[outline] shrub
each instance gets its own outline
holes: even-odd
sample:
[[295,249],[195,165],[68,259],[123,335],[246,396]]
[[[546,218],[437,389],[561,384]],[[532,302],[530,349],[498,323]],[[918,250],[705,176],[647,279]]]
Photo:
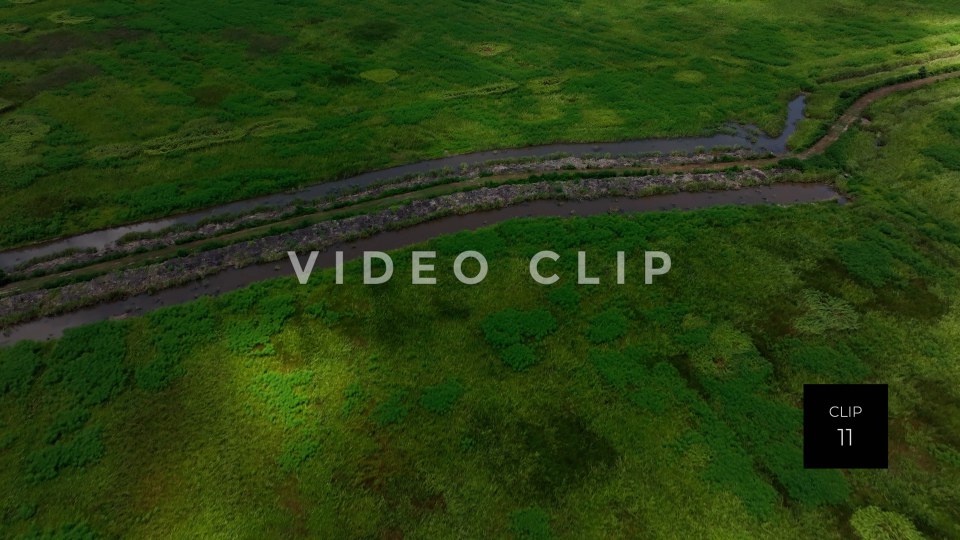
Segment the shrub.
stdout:
[[72,439],[60,442],[52,446],[45,446],[29,454],[26,461],[28,477],[34,481],[41,481],[56,477],[63,470],[67,468],[80,468],[99,461],[104,452],[104,447],[100,428],[86,428],[75,435]]
[[278,460],[278,464],[283,471],[288,473],[295,472],[308,459],[317,453],[320,447],[321,431],[316,427],[300,430],[284,443],[282,452]]
[[568,282],[567,284],[552,288],[548,295],[548,300],[557,306],[566,310],[572,310],[579,306],[581,298],[575,287]]
[[407,391],[399,390],[394,392],[384,401],[375,408],[372,414],[373,420],[381,427],[396,423],[404,419],[409,412],[409,408],[405,403],[407,396]]
[[511,517],[511,523],[510,528],[517,538],[523,540],[547,540],[553,538],[553,534],[550,525],[550,518],[546,511],[539,507],[530,507],[514,512]]
[[167,387],[174,379],[183,373],[181,360],[199,345],[215,337],[215,320],[211,309],[212,303],[206,299],[201,301],[160,310],[147,316],[151,322],[150,343],[156,352],[153,359],[137,368],[135,375],[137,385],[145,390],[158,391]]
[[73,408],[60,413],[48,429],[44,439],[47,444],[54,444],[63,438],[79,430],[89,419],[91,414],[88,410],[81,408]]
[[0,396],[10,393],[19,396],[24,395],[28,389],[31,382],[41,366],[39,351],[39,345],[29,342],[21,342],[10,348],[0,349]]
[[296,312],[294,296],[287,294],[264,295],[262,291],[245,292],[229,298],[229,310],[243,314],[242,318],[232,321],[227,330],[228,345],[234,352],[241,353],[259,352],[266,355],[273,351],[268,347],[270,338],[282,329],[283,325]]
[[108,321],[65,331],[63,338],[58,342],[51,355],[48,383],[59,383],[83,405],[94,405],[110,399],[121,391],[128,378],[128,373],[124,362],[126,354],[127,325],[119,322]]
[[464,391],[462,384],[457,380],[450,380],[443,383],[425,388],[420,400],[421,405],[429,411],[436,414],[443,414],[449,411],[457,400],[460,398]]
[[514,309],[508,309],[488,316],[481,324],[486,339],[498,352],[502,360],[509,366],[518,371],[528,368],[537,362],[537,358],[531,346],[536,343],[554,331],[557,325],[555,318],[548,311],[542,310],[521,311]]
[[550,313],[544,310],[521,311],[514,309],[508,309],[491,315],[483,321],[482,326],[487,341],[496,348],[503,348],[526,341],[538,341],[553,332],[556,328],[556,321]]
[[628,319],[619,309],[611,308],[594,317],[591,321],[590,327],[587,332],[587,337],[590,342],[596,344],[607,343],[620,338],[626,333],[628,323]]

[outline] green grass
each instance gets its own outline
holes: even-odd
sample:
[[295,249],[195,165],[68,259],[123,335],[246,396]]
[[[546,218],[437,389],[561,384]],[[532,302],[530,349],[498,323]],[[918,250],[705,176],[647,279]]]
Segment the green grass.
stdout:
[[[0,532],[5,536],[72,530],[109,536],[342,537],[691,538],[841,538],[895,530],[904,538],[958,536],[960,371],[953,359],[960,348],[960,320],[954,301],[960,288],[960,176],[922,150],[959,141],[948,115],[960,110],[960,82],[890,98],[869,110],[874,122],[851,132],[816,166],[843,169],[854,203],[716,209],[695,212],[561,219],[524,219],[429,241],[442,270],[464,248],[482,250],[491,264],[486,281],[470,288],[441,270],[438,286],[410,286],[409,248],[395,255],[397,279],[379,287],[358,284],[359,264],[348,264],[342,287],[324,270],[305,288],[290,279],[267,282],[212,300],[206,299],[135,318],[77,329],[56,342],[0,349],[0,483]],[[890,470],[803,470],[800,410],[803,383],[880,382],[890,383]],[[557,286],[536,286],[526,273],[529,257],[546,245],[559,253]],[[645,248],[670,252],[674,269],[652,285],[643,285],[639,265]],[[601,285],[576,287],[576,252],[588,245]],[[627,285],[615,285],[615,253],[627,251]],[[886,253],[882,261],[864,260],[871,253]]]
[[630,6],[599,0],[576,5],[550,0],[507,5],[497,2],[338,3],[295,0],[278,4],[255,0],[196,2],[165,0],[159,2],[46,0],[0,4],[0,109],[15,103],[0,119],[0,247],[226,202],[386,166],[465,151],[559,141],[590,141],[702,133],[730,120],[754,123],[773,133],[782,128],[786,102],[802,90],[810,91],[811,120],[804,123],[796,139],[805,145],[833,116],[844,91],[859,88],[893,69],[899,74],[949,64],[960,45],[960,28],[952,2],[835,1],[710,3],[649,1]]

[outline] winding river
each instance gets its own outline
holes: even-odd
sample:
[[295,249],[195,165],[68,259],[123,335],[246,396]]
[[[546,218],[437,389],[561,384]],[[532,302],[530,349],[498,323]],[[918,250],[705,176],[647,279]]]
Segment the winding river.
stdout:
[[[693,151],[699,147],[740,146],[758,152],[787,153],[786,143],[804,114],[805,97],[801,95],[789,103],[786,126],[778,137],[767,137],[750,128],[734,126],[733,133],[701,137],[652,139],[611,143],[555,144],[516,149],[480,152],[425,161],[362,174],[339,181],[312,185],[300,190],[241,201],[168,218],[107,229],[0,253],[0,268],[10,268],[27,260],[73,248],[102,248],[131,232],[157,231],[178,224],[192,224],[214,216],[239,213],[258,208],[285,206],[300,200],[309,200],[411,174],[501,159],[544,156],[561,153],[574,155],[595,154],[629,155],[656,152]],[[671,210],[691,210],[723,205],[787,204],[834,200],[843,205],[847,201],[830,186],[822,184],[775,184],[740,190],[715,192],[680,193],[639,198],[608,198],[580,201],[535,201],[488,211],[439,218],[400,230],[384,232],[353,242],[333,246],[321,253],[318,263],[321,267],[332,267],[335,250],[343,250],[348,261],[369,250],[387,251],[423,242],[441,235],[478,228],[519,217],[589,215],[611,212],[630,213]],[[4,329],[0,335],[0,346],[24,340],[44,340],[59,337],[69,328],[113,318],[122,318],[189,301],[203,295],[213,296],[241,288],[257,281],[279,277],[293,278],[292,267],[270,263],[224,271],[191,284],[80,309],[61,315],[43,318]],[[916,88],[950,78],[960,77],[960,70],[893,84],[863,94],[841,115],[822,139],[797,156],[803,158],[824,151],[854,122],[869,104],[891,93]]]
[[[789,204],[835,200],[842,205],[845,201],[832,187],[822,184],[788,184],[784,183],[738,190],[711,192],[684,192],[638,198],[608,198],[578,201],[539,200],[493,210],[439,218],[399,230],[383,232],[357,241],[336,245],[322,252],[317,262],[318,267],[333,267],[336,250],[344,251],[345,261],[360,257],[363,251],[387,251],[420,243],[442,235],[484,227],[515,218],[549,216],[563,217],[596,215],[610,212],[633,213],[675,210],[692,210],[721,205]],[[295,279],[290,263],[267,263],[225,271],[188,285],[165,289],[154,294],[145,294],[114,302],[108,302],[56,316],[39,319],[6,329],[0,335],[0,345],[8,345],[24,340],[45,340],[61,336],[64,330],[93,322],[142,314],[159,308],[189,301],[204,295],[214,296],[244,287],[258,281],[280,277]]]
[[409,175],[458,167],[462,164],[474,165],[494,160],[543,157],[562,153],[577,156],[592,154],[631,155],[656,152],[667,153],[678,151],[692,152],[699,148],[729,147],[740,146],[758,153],[769,152],[781,154],[787,151],[787,139],[796,131],[797,125],[804,117],[805,95],[800,95],[788,104],[786,125],[778,137],[770,137],[749,126],[728,125],[734,132],[701,137],[661,138],[605,143],[572,143],[552,144],[512,149],[485,151],[439,158],[365,173],[338,181],[314,184],[302,189],[245,200],[161,219],[114,227],[0,253],[0,269],[9,270],[22,263],[38,257],[48,256],[70,249],[100,249],[110,245],[129,233],[159,231],[175,225],[191,225],[212,217],[247,212],[259,208],[283,207],[302,200],[314,200],[340,192],[369,186],[376,183]]

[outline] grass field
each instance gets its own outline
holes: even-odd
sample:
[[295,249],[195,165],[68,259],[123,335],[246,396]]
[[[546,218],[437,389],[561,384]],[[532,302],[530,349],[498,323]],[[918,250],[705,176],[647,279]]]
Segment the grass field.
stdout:
[[797,145],[810,144],[847,95],[889,77],[960,63],[960,13],[952,0],[902,2],[828,1],[662,2],[622,3],[599,1],[351,3],[291,1],[124,1],[6,1],[0,13],[0,247],[206,206],[394,164],[473,150],[558,141],[591,141],[702,133],[731,120],[752,123],[774,133],[782,128],[786,102],[802,90],[809,91],[811,118],[794,138]]
[[[330,271],[312,286],[299,287],[291,280],[269,282],[214,300],[202,300],[142,317],[79,328],[57,342],[0,350],[0,485],[0,532],[5,536],[51,533],[146,537],[519,538],[887,538],[960,537],[960,370],[954,360],[960,347],[960,319],[954,299],[960,291],[960,158],[960,82],[952,82],[888,98],[869,109],[870,124],[855,129],[805,167],[834,172],[855,202],[784,207],[720,208],[689,213],[523,220],[431,241],[443,265],[464,248],[481,250],[492,263],[484,284],[467,288],[442,271],[436,287],[416,287],[401,278],[377,287],[349,284],[359,266],[347,266],[348,285],[335,286]],[[890,384],[890,470],[803,470],[801,464],[801,384],[812,382],[882,382]],[[652,286],[613,284],[611,267],[597,287],[572,287],[576,251],[586,245],[598,262],[622,248],[634,262],[645,248],[669,251],[675,264],[670,274]],[[526,274],[526,260],[546,245],[561,252],[561,284],[536,287]],[[410,271],[405,250],[395,256],[398,276]]]

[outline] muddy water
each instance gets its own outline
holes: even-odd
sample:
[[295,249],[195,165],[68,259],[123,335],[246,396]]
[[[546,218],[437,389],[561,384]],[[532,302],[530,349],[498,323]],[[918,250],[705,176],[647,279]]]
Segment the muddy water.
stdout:
[[786,125],[778,137],[768,137],[761,133],[752,138],[750,133],[760,131],[730,124],[736,134],[719,134],[703,137],[662,138],[606,143],[553,144],[512,149],[478,152],[419,162],[366,173],[342,180],[313,185],[299,190],[246,200],[172,217],[96,231],[42,244],[0,253],[0,269],[8,270],[23,262],[39,257],[55,254],[67,249],[104,248],[129,233],[158,231],[179,224],[191,225],[214,216],[247,212],[260,207],[282,207],[300,200],[313,200],[342,191],[358,188],[410,174],[425,173],[449,167],[454,169],[462,164],[472,165],[493,160],[545,156],[562,153],[578,156],[588,154],[630,155],[654,152],[692,152],[699,148],[743,146],[757,152],[767,151],[779,154],[786,152],[786,140],[796,131],[797,125],[804,117],[805,96],[801,95],[788,104]]
[[[357,241],[336,245],[321,253],[317,263],[317,267],[333,267],[335,250],[343,250],[346,261],[361,256],[363,251],[387,251],[413,245],[445,234],[476,229],[515,218],[541,216],[587,216],[611,212],[628,213],[699,209],[721,205],[787,204],[834,200],[842,204],[846,201],[830,186],[818,184],[776,184],[734,191],[683,193],[645,197],[637,199],[607,198],[588,201],[564,201],[542,200],[494,210],[440,218],[400,230],[384,232]],[[214,296],[271,278],[296,279],[290,262],[284,261],[225,271],[188,285],[167,289],[151,295],[140,295],[126,300],[106,303],[58,316],[45,318],[6,329],[0,336],[0,346],[24,340],[44,340],[61,336],[65,329],[107,319],[142,314],[161,307],[183,303],[205,295]]]

